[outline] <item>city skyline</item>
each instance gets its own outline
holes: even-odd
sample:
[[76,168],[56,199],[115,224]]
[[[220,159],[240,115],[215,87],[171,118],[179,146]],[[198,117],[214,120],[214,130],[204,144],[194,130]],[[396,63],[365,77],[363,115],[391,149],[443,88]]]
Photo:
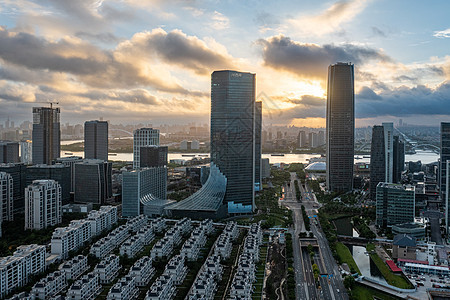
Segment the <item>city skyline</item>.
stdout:
[[444,17],[449,4],[416,3],[405,11],[401,4],[359,0],[332,2],[303,1],[299,3],[281,2],[265,2],[263,7],[257,3],[184,1],[99,1],[89,0],[72,3],[57,1],[44,2],[21,0],[1,3],[0,58],[0,101],[5,109],[0,114],[0,119],[31,120],[30,110],[37,102],[58,100],[62,111],[71,112],[64,116],[64,122],[82,122],[102,116],[117,123],[132,119],[138,121],[184,123],[194,119],[205,123],[209,118],[209,76],[214,70],[231,69],[256,73],[258,77],[257,93],[265,108],[264,123],[317,127],[325,125],[326,67],[339,61],[355,63],[355,114],[357,127],[402,119],[408,123],[439,125],[439,121],[449,121],[449,108],[445,101],[450,93],[449,84],[450,64],[447,52],[450,34]]

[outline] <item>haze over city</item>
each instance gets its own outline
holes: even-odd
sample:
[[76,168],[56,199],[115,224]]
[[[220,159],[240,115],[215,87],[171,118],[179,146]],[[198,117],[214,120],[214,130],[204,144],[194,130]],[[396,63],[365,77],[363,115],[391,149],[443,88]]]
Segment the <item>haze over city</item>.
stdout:
[[102,116],[114,122],[131,123],[145,122],[174,124],[195,121],[208,123],[210,106],[210,75],[216,69],[233,69],[257,73],[257,97],[264,102],[264,124],[325,127],[326,80],[328,65],[339,61],[350,61],[355,64],[355,111],[357,127],[403,118],[407,123],[438,125],[439,121],[449,120],[450,108],[447,101],[450,94],[450,59],[447,51],[450,45],[450,26],[446,20],[450,4],[442,1],[404,2],[354,0],[350,1],[160,1],[112,0],[50,1],[8,0],[0,3],[0,99],[2,107],[0,120],[9,118],[18,121],[30,120],[33,102],[60,101],[63,122],[80,122]]

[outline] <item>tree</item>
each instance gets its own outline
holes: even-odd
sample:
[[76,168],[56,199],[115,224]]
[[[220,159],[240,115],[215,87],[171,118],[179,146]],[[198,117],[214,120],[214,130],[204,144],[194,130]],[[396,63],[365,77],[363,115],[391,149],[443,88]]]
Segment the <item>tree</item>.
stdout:
[[355,284],[355,280],[353,276],[352,276],[349,275],[344,278],[344,285],[346,289],[351,290],[354,286]]
[[313,272],[315,280],[319,280],[318,279],[320,272],[317,264],[313,264],[313,266],[312,264]]

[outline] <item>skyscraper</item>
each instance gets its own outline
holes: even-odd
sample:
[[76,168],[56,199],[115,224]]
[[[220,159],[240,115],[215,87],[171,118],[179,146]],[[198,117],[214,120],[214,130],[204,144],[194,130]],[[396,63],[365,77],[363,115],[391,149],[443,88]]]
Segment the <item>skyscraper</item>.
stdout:
[[12,162],[8,164],[0,164],[0,172],[4,172],[10,174],[12,178],[13,182],[13,199],[14,203],[13,205],[14,213],[18,212],[23,214],[25,205],[24,201],[25,197],[24,193],[26,185],[27,168],[24,164],[20,163],[13,164]]
[[108,160],[108,122],[95,120],[96,121],[86,121],[84,127],[84,153],[86,159],[100,159],[106,161]]
[[255,114],[254,118],[255,122],[255,190],[259,191],[262,188],[261,183],[261,161],[262,145],[261,141],[262,135],[261,136],[262,130],[262,103],[261,101],[257,101],[256,103],[255,101]]
[[297,147],[302,148],[306,147],[307,143],[306,132],[304,131],[299,131],[297,139],[298,143]]
[[401,175],[404,170],[405,164],[405,145],[403,141],[401,140],[399,136],[394,136],[393,149],[393,182],[396,183],[400,183],[401,181]]
[[385,228],[389,226],[410,222],[414,222],[415,210],[415,186],[404,186],[400,184],[384,183],[380,182],[376,188],[376,224],[381,227]]
[[13,180],[10,174],[4,172],[0,172],[0,224],[2,221],[13,221],[14,204],[13,201]]
[[375,125],[372,130],[371,156],[370,161],[370,187],[371,199],[375,201],[376,195],[376,189],[379,182],[392,183],[393,181],[393,123],[383,123],[383,126]]
[[60,157],[60,138],[61,134],[60,129],[60,108],[33,107],[33,122],[32,145],[32,154],[33,164],[51,164],[54,159]]
[[354,66],[350,63],[338,63],[329,66],[328,71],[327,105],[326,124],[326,140],[327,138],[326,165],[327,170],[326,177],[328,190],[333,191],[341,191],[343,192],[352,190],[353,186],[354,141],[355,114],[354,111]]
[[134,131],[133,146],[133,168],[135,169],[140,168],[140,148],[143,146],[160,146],[159,139],[160,132],[158,129],[148,128],[142,128]]
[[16,163],[20,162],[19,155],[19,145],[17,142],[5,141],[0,141],[0,163]]
[[163,167],[167,166],[168,156],[168,147],[166,146],[144,146],[140,147],[140,166],[141,168],[150,167]]
[[447,160],[450,160],[450,122],[441,122],[440,133],[441,131],[440,140],[440,162],[439,171],[440,189],[440,193],[442,201],[445,201],[446,197],[446,182],[447,178],[446,165]]
[[25,229],[33,229],[38,230],[59,224],[62,220],[62,206],[61,187],[55,180],[36,180],[26,188],[25,196],[26,200],[25,213]]
[[53,165],[38,165],[28,166],[26,170],[26,184],[29,185],[36,180],[47,179],[56,181],[61,187],[61,195],[63,204],[67,204],[70,200],[71,180],[70,166],[63,165],[58,163]]
[[74,164],[75,170],[75,187],[74,196],[75,202],[82,203],[104,204],[112,195],[112,164],[113,163],[98,159],[86,159],[82,161]]
[[223,175],[227,178],[226,191],[224,202],[228,208],[228,213],[248,213],[253,211],[254,205],[254,183],[255,161],[255,88],[256,83],[255,74],[225,70],[212,72],[211,94],[211,162],[215,164]]

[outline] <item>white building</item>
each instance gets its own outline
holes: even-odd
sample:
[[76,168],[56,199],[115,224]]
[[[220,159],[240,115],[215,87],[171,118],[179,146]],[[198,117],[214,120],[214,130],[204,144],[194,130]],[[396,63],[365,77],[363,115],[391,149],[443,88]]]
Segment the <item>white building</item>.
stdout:
[[80,279],[75,282],[68,290],[66,298],[73,300],[92,300],[96,298],[101,292],[102,288],[99,281],[99,275],[94,272],[91,272],[84,276]]
[[84,219],[82,220],[75,220],[71,222],[69,226],[60,228],[56,228],[53,233],[51,241],[51,253],[59,255],[63,259],[67,258],[69,251],[76,250],[80,247],[83,246],[85,242],[89,241],[93,235],[92,235],[90,222]]
[[59,271],[57,271],[48,275],[42,279],[34,285],[31,291],[31,297],[34,299],[48,299],[54,296],[63,290],[67,287],[67,282],[65,274]]
[[91,227],[92,235],[94,236],[98,235],[104,231],[111,229],[113,225],[117,223],[118,218],[117,213],[117,206],[102,206],[98,211],[94,210],[91,211],[86,219],[91,223]]
[[237,224],[238,223],[230,221],[232,222],[228,222],[225,227],[223,232],[229,235],[233,241],[237,239],[239,235],[239,230],[237,226]]
[[158,218],[151,220],[150,224],[152,225],[154,232],[159,233],[163,232],[166,228],[167,227],[165,219],[158,217]]
[[131,277],[133,276],[126,276],[122,277],[118,282],[113,285],[109,292],[107,296],[107,300],[123,300],[136,299],[139,293],[139,289],[136,287],[135,278]]
[[221,259],[219,255],[213,254],[207,258],[205,262],[201,268],[198,275],[193,283],[191,291],[188,297],[189,300],[206,299],[213,299],[214,295],[216,291],[217,283],[221,280],[222,276],[223,268],[220,262]]
[[158,129],[148,128],[141,128],[134,131],[133,136],[133,168],[136,169],[140,168],[140,148],[144,146],[160,146],[159,138],[160,132]]
[[140,237],[142,244],[145,246],[151,243],[151,242],[154,238],[153,227],[150,225],[146,225],[140,229],[137,233],[136,235]]
[[102,260],[101,262],[97,264],[94,270],[94,274],[98,274],[100,283],[105,284],[111,283],[118,274],[118,273],[120,269],[119,257],[115,255],[110,255]]
[[152,285],[146,295],[145,300],[165,300],[172,299],[175,294],[176,290],[172,276],[166,275],[161,275]]
[[225,232],[223,232],[217,239],[214,248],[214,253],[218,255],[224,260],[228,259],[232,251],[232,240],[230,235]]
[[176,255],[168,262],[165,268],[164,274],[168,275],[173,277],[174,281],[174,284],[179,285],[182,283],[186,276],[188,271],[186,266],[184,257],[180,255]]
[[21,153],[21,162],[25,164],[25,165],[32,164],[32,145],[31,141],[27,140],[28,141],[22,141],[18,143],[20,143]]
[[25,189],[25,229],[33,229],[38,230],[59,224],[62,220],[62,203],[61,188],[60,184],[53,180],[36,180]]
[[149,256],[144,256],[135,262],[133,266],[131,267],[129,272],[128,275],[134,277],[136,281],[136,286],[146,286],[155,273],[155,269],[152,265],[152,260]]
[[115,229],[110,233],[108,235],[112,242],[115,246],[116,247],[123,243],[128,237],[130,237],[129,229],[127,225],[121,225]]
[[19,246],[12,256],[5,257],[0,259],[0,298],[4,297],[14,289],[22,286],[28,283],[31,275],[37,274],[45,270],[45,265],[46,255],[45,246],[32,244],[33,245],[27,245]]
[[126,225],[132,232],[136,232],[145,225],[149,224],[148,223],[148,217],[144,215],[139,215],[135,217],[134,217],[127,221]]
[[166,236],[156,242],[151,251],[151,257],[152,259],[157,258],[167,257],[172,253],[173,249],[173,242]]
[[70,260],[64,263],[63,263],[59,266],[59,270],[64,274],[65,274],[67,280],[75,280],[81,275],[88,270],[89,267],[87,263],[87,257],[82,255],[78,255]]
[[141,236],[135,235],[130,238],[121,245],[120,250],[120,254],[121,256],[126,255],[130,258],[132,258],[142,250],[144,246],[140,237]]
[[99,240],[91,246],[90,253],[96,257],[101,259],[105,257],[113,251],[115,247],[115,245],[112,239],[111,240],[108,236]]

